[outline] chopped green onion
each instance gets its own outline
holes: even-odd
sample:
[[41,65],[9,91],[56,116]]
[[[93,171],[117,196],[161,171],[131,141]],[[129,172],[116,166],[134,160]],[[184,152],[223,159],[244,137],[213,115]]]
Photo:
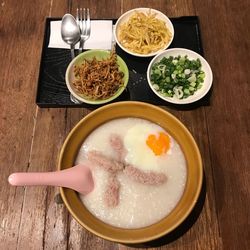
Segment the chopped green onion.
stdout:
[[202,67],[200,59],[189,59],[187,55],[183,56],[179,55],[175,57],[171,56],[169,57],[164,57],[158,62],[153,65],[150,78],[151,78],[153,88],[161,94],[165,96],[173,97],[174,96],[179,99],[183,99],[188,97],[194,94],[197,90],[201,88],[205,78],[205,73],[202,69]]

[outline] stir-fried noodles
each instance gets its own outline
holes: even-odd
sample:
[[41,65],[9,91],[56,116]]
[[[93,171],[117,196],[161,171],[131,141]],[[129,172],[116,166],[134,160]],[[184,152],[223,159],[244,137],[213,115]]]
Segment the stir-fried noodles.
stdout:
[[91,60],[86,60],[80,65],[75,65],[74,70],[75,79],[73,85],[78,92],[80,94],[87,98],[95,100],[100,99],[106,99],[110,97],[116,93],[119,88],[123,85],[123,76],[124,76],[123,72],[119,71],[119,67],[117,63],[117,57],[115,53],[111,53],[110,57],[106,59],[101,60],[97,60],[95,57]]

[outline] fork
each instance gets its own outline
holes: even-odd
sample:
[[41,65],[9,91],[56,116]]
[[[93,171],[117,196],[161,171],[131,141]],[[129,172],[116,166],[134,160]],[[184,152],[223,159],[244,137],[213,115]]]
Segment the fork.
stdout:
[[77,8],[76,15],[76,19],[77,23],[80,28],[80,37],[79,53],[83,53],[82,52],[84,46],[84,42],[90,37],[91,26],[90,19],[90,13],[89,8],[85,9],[86,8]]

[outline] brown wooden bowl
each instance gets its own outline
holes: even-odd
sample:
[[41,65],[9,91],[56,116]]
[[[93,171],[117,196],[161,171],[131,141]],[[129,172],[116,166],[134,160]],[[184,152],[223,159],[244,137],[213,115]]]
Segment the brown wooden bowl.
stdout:
[[62,170],[73,166],[80,147],[87,136],[96,128],[102,124],[113,119],[125,117],[136,117],[146,119],[159,125],[167,131],[180,145],[185,156],[187,167],[187,177],[186,186],[181,199],[171,213],[161,220],[153,225],[137,229],[128,229],[118,228],[107,224],[101,221],[89,212],[78,196],[77,192],[67,188],[60,188],[62,198],[67,208],[75,219],[85,228],[94,234],[107,240],[121,243],[132,244],[147,242],[161,237],[169,233],[181,224],[190,213],[194,206],[199,196],[202,184],[203,175],[202,162],[199,150],[194,139],[188,130],[179,120],[169,113],[161,108],[147,103],[128,101],[130,102],[120,102],[107,105],[100,108],[92,112],[82,119],[72,130],[67,137],[60,153],[58,169]]

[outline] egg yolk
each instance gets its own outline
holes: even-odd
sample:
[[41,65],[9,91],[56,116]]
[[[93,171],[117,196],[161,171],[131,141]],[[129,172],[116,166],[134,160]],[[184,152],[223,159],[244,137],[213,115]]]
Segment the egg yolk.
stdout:
[[166,133],[162,132],[160,132],[158,138],[154,134],[150,134],[147,138],[146,143],[150,149],[154,152],[155,155],[161,155],[165,153],[169,150],[170,146],[170,138]]

